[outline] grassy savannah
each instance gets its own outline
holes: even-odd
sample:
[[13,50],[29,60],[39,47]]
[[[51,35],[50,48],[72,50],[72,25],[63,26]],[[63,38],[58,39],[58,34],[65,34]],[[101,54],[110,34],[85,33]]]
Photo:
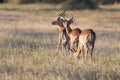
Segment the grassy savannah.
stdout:
[[60,6],[51,5],[45,4],[46,5],[40,4],[16,5],[12,5],[0,4],[0,80],[119,80],[120,78],[120,35],[119,37],[120,31],[120,5],[117,5],[101,6],[101,9],[97,10],[84,10],[80,11],[76,10],[72,11],[68,10],[67,13],[67,18],[71,17],[70,13],[74,14],[75,19],[75,23],[74,23],[70,26],[73,28],[77,27],[82,30],[87,28],[91,28],[96,32],[97,36],[97,38],[93,55],[93,62],[88,62],[90,63],[85,64],[82,59],[81,55],[79,60],[75,60],[72,55],[66,55],[67,53],[61,51],[60,50],[58,54],[55,53],[58,37],[57,26],[55,26],[51,25],[51,22],[57,18],[57,16],[61,11],[59,10]]

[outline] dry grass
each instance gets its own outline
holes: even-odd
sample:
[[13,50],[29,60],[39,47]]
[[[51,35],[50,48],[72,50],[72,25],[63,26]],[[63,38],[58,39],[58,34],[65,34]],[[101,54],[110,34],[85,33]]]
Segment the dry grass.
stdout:
[[[80,29],[91,28],[97,33],[97,38],[96,45],[93,56],[93,62],[88,62],[90,63],[86,64],[82,61],[82,55],[80,59],[81,60],[75,60],[72,55],[68,55],[66,56],[64,52],[60,51],[57,55],[55,52],[56,46],[58,33],[57,32],[57,26],[52,26],[50,22],[56,19],[57,14],[61,11],[54,10],[60,8],[59,6],[51,5],[45,5],[41,4],[41,5],[36,4],[32,5],[22,5],[16,6],[8,5],[2,4],[4,5],[0,5],[0,80],[81,80],[119,80],[120,78],[120,35],[119,37],[120,31],[120,27],[119,29],[120,23],[120,11],[118,10],[113,11],[105,10],[97,10],[91,11],[87,10],[83,11],[68,11],[68,14],[75,14],[75,22],[72,26],[72,28],[79,27]],[[49,11],[45,11],[49,8]],[[69,17],[72,15],[66,15]],[[119,5],[117,8],[120,9]]]

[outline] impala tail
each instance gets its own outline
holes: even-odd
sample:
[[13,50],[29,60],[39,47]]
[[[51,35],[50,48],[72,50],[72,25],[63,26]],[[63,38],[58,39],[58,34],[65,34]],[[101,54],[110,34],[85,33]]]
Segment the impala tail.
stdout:
[[87,38],[88,42],[88,43],[93,44],[95,42],[96,38],[96,33],[91,29],[90,28],[91,33],[89,34]]

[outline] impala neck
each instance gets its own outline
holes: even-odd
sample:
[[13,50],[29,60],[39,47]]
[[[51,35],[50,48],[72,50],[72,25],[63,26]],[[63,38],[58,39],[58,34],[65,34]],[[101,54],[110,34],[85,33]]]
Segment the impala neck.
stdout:
[[65,36],[69,41],[69,37],[66,31],[66,28],[64,31]]
[[64,32],[65,28],[63,24],[59,25],[58,29],[59,29],[60,32]]
[[60,27],[65,28],[63,24],[61,25],[60,26]]
[[67,21],[67,25],[66,28],[68,35],[72,30],[69,23]]

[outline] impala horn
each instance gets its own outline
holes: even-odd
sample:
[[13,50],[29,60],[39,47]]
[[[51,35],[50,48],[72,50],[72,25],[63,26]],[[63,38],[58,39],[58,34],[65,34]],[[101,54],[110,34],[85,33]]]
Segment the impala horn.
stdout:
[[65,14],[66,10],[63,11],[57,16],[61,17],[65,17]]
[[72,14],[72,18],[69,20],[74,20],[74,17],[72,13],[71,16]]

